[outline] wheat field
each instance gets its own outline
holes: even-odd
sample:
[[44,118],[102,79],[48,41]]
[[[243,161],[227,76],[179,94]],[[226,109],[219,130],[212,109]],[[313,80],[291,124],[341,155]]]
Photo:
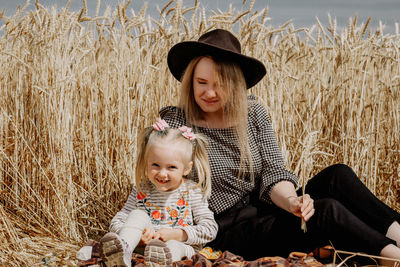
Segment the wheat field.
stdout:
[[100,0],[94,17],[88,17],[85,0],[81,12],[69,12],[69,4],[61,8],[45,8],[36,0],[36,9],[28,12],[23,6],[8,18],[0,11],[0,147],[0,264],[6,266],[76,266],[75,252],[90,238],[97,239],[107,231],[109,221],[125,202],[134,181],[135,151],[137,131],[153,122],[160,107],[177,103],[179,84],[169,72],[166,61],[167,52],[172,45],[183,40],[197,39],[202,33],[217,27],[232,30],[241,40],[243,52],[264,62],[267,68],[267,76],[248,92],[258,96],[267,107],[288,168],[297,174],[301,185],[323,168],[334,163],[345,163],[351,166],[373,193],[396,210],[400,211],[400,37],[396,24],[396,34],[384,34],[382,28],[370,29],[367,21],[358,21],[356,17],[350,18],[347,28],[338,29],[333,19],[325,26],[316,19],[314,27],[297,29],[289,22],[274,28],[268,24],[268,9],[253,11],[253,1],[246,12],[239,12],[232,8],[207,15],[197,2],[191,7],[183,6],[182,0],[171,0],[162,10],[158,20],[146,15],[146,6],[136,11],[127,9],[129,2],[120,3],[115,10],[108,9],[99,15]]

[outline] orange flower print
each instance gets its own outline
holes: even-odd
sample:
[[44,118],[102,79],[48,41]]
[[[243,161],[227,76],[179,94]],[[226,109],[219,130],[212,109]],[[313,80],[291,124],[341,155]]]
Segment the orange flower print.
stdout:
[[185,201],[183,198],[181,200],[180,198],[177,202],[177,205],[180,206],[184,206],[186,202]]
[[138,192],[137,195],[137,199],[142,200],[145,198],[146,198],[147,195],[146,194],[142,192]]
[[152,217],[153,219],[158,220],[160,219],[161,215],[160,211],[156,210],[152,212]]
[[182,226],[186,226],[188,224],[185,224],[183,219],[179,219],[178,221],[178,225]]
[[178,215],[178,211],[176,209],[172,209],[170,212],[171,219],[172,218],[176,218]]

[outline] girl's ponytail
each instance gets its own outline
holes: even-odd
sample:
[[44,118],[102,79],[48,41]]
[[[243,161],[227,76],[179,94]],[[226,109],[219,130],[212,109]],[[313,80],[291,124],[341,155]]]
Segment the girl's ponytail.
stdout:
[[153,127],[146,127],[140,134],[137,141],[137,156],[136,160],[135,179],[135,184],[139,192],[141,191],[141,187],[143,184],[143,182],[149,183],[148,182],[147,176],[146,172],[147,168],[146,169],[146,164],[147,152],[146,154],[147,149],[146,149],[149,139],[150,136],[153,131]]

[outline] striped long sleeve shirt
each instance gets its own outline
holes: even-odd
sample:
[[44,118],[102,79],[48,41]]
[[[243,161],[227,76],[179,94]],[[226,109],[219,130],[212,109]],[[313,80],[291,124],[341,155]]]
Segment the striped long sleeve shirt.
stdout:
[[199,250],[205,244],[211,241],[216,237],[218,226],[214,218],[214,214],[208,207],[208,202],[200,188],[197,187],[195,182],[186,179],[179,188],[173,191],[167,192],[161,192],[151,185],[150,188],[140,192],[134,187],[127,201],[123,207],[113,218],[110,225],[110,231],[119,233],[129,214],[132,210],[139,209],[145,211],[151,219],[154,229],[157,230],[161,228],[180,228],[187,233],[188,238],[185,244],[192,245],[195,250]]

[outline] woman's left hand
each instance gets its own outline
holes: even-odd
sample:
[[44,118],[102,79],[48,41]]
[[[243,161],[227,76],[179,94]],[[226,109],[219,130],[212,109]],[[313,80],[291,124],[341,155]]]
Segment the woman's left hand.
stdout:
[[300,217],[307,221],[312,217],[315,211],[314,206],[314,201],[310,196],[309,194],[305,194],[304,196],[294,197],[289,197],[289,208],[290,212],[296,216]]

